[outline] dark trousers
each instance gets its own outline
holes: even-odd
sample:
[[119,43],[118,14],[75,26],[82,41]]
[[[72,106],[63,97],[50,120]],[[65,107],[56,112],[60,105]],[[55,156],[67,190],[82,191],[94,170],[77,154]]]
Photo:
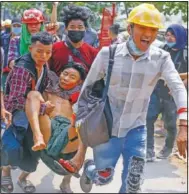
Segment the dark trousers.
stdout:
[[13,115],[12,123],[10,127],[5,131],[2,137],[2,143],[1,141],[2,146],[1,155],[1,165],[4,166],[8,166],[8,165],[12,166],[16,166],[20,168],[22,170],[28,172],[32,172],[36,171],[40,154],[40,152],[35,152],[30,149],[33,145],[33,135],[26,116],[24,111],[16,111]]
[[147,115],[147,149],[154,149],[154,124],[157,119],[159,114],[162,113],[162,118],[164,122],[164,125],[167,130],[167,134],[165,142],[165,147],[172,149],[174,145],[175,140],[177,133],[176,123],[177,117],[176,106],[174,101],[172,97],[169,98],[171,99],[164,99],[160,97],[156,91],[154,91],[151,96],[150,102]]

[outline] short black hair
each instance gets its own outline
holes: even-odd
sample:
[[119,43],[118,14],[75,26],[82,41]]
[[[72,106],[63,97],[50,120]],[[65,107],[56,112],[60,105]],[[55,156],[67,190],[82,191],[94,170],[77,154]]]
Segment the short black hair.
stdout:
[[110,26],[109,30],[113,33],[117,35],[119,34],[119,31],[120,25],[116,23],[114,24],[111,26]]
[[79,6],[72,4],[69,5],[64,7],[61,14],[61,18],[63,22],[64,22],[66,27],[67,27],[70,21],[73,20],[79,19],[83,21],[86,28],[87,26],[88,28],[88,24],[87,21],[89,18],[91,14],[91,10],[88,8],[83,6]]
[[73,68],[79,72],[81,80],[85,80],[86,76],[86,71],[83,66],[79,63],[73,62],[69,62],[69,63],[65,65],[62,67],[62,71],[61,71],[62,73],[65,69],[72,68]]
[[31,43],[33,44],[37,42],[38,41],[45,45],[48,45],[53,44],[53,39],[52,34],[51,36],[48,32],[44,31],[45,32],[41,31],[43,32],[39,32],[33,35],[32,35],[31,39]]

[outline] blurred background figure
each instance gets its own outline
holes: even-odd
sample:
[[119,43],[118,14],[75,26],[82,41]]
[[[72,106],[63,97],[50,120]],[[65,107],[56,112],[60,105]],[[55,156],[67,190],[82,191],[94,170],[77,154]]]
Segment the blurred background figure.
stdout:
[[89,23],[87,23],[85,35],[83,41],[87,43],[96,48],[98,48],[99,44],[98,35],[96,30],[91,27]]
[[5,23],[2,19],[1,21],[0,30],[1,30],[1,34],[3,34],[5,29]]
[[116,23],[112,25],[109,29],[109,35],[111,39],[112,39],[111,44],[117,44],[122,42],[120,41],[122,40],[118,39],[118,37],[120,26],[120,25]]
[[12,21],[11,30],[12,34],[12,38],[15,36],[20,36],[21,34],[22,29],[21,24],[22,26],[21,22],[21,19],[19,18],[14,18]]
[[[162,119],[164,122],[164,126],[167,131],[166,139],[165,144],[161,151],[157,154],[157,158],[162,159],[167,159],[172,152],[174,145],[175,140],[177,133],[177,127],[176,123],[177,119],[177,112],[176,105],[172,96],[170,90],[167,86],[164,80],[160,79],[157,84],[151,96],[148,112],[147,119],[147,161],[152,162],[155,160],[154,143],[154,124],[157,119],[159,114],[162,113]],[[165,39],[166,43],[163,47],[164,50],[170,53],[171,57],[176,69],[180,73],[187,73],[187,57],[185,58],[185,52],[187,51],[186,47],[187,43],[187,32],[185,28],[181,25],[177,24],[171,24],[167,29],[165,35]]]

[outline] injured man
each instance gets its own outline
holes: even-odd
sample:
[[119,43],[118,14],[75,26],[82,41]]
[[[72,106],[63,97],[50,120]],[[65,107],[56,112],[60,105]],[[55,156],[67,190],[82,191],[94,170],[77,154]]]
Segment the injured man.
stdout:
[[64,66],[61,74],[59,79],[54,72],[50,71],[48,76],[49,78],[48,85],[42,95],[37,91],[32,91],[28,93],[26,103],[26,107],[25,111],[31,127],[33,133],[34,143],[32,150],[34,151],[45,150],[47,155],[58,161],[65,169],[71,173],[77,173],[81,167],[83,163],[85,155],[85,151],[82,145],[83,145],[74,126],[76,116],[74,115],[72,107],[77,100],[84,80],[86,76],[86,73],[84,69],[81,65],[77,63],[72,62],[65,66]]

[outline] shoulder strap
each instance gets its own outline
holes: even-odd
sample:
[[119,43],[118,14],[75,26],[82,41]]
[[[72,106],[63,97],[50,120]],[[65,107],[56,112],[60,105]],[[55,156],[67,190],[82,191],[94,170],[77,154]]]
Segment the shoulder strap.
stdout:
[[74,55],[80,59],[87,67],[89,70],[90,66],[82,56],[79,50],[74,47],[73,46],[70,42],[70,41],[66,39],[66,41],[65,41],[67,45]]
[[117,44],[114,44],[110,46],[109,49],[109,63],[107,73],[107,77],[105,86],[103,94],[103,101],[106,97],[108,92],[110,81],[112,70],[114,63],[114,59],[115,53],[117,46]]

